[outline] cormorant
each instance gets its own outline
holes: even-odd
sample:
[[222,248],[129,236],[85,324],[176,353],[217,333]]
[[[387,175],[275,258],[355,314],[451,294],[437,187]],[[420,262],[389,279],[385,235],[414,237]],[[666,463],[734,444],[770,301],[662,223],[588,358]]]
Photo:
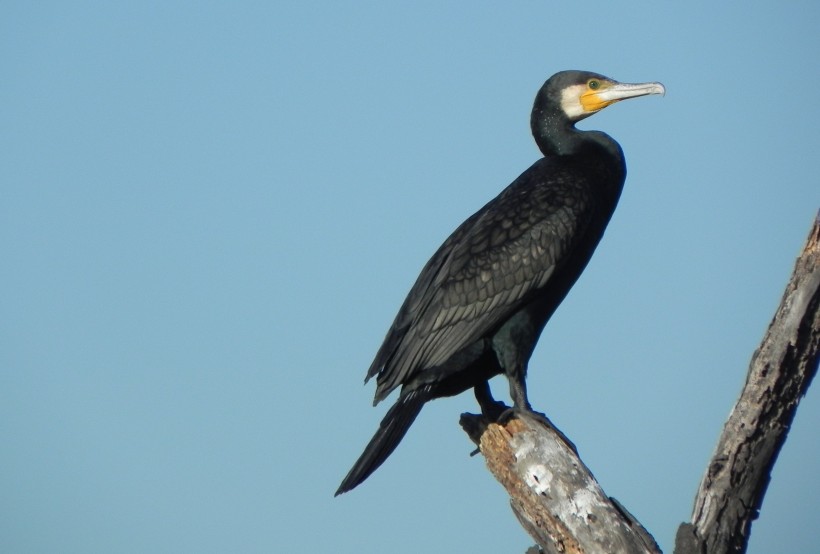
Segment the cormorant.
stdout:
[[604,232],[619,199],[627,171],[620,144],[601,131],[579,131],[574,124],[619,100],[666,92],[661,83],[624,84],[590,71],[561,71],[548,79],[537,94],[531,116],[531,130],[543,156],[491,201],[460,225],[426,264],[399,311],[364,379],[377,378],[374,406],[401,385],[399,397],[381,422],[380,427],[337,490],[336,495],[349,491],[365,480],[392,453],[428,400],[458,394],[472,387],[484,414],[496,418],[504,405],[494,400],[487,380],[499,374],[506,374],[515,410],[531,410],[525,387],[526,367],[544,326],[586,266]]

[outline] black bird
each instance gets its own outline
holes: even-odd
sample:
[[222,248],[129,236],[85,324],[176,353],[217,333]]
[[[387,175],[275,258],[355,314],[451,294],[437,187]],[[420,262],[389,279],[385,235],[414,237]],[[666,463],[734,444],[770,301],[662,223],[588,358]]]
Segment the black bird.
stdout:
[[586,266],[615,209],[627,173],[620,144],[601,131],[579,131],[574,124],[619,100],[666,92],[660,83],[623,84],[593,72],[564,70],[550,77],[537,93],[531,117],[531,130],[543,156],[491,201],[460,225],[426,264],[399,311],[364,379],[377,378],[374,406],[401,385],[399,397],[383,419],[378,430],[335,494],[347,492],[363,482],[394,451],[427,400],[455,395],[472,388],[484,414],[496,418],[504,405],[493,400],[487,380],[499,374],[506,374],[515,410],[531,410],[525,387],[526,367],[544,326]]

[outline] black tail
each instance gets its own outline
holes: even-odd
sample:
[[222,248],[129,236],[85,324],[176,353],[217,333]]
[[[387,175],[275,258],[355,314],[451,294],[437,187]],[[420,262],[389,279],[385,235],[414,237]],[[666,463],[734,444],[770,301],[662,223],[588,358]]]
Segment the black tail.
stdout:
[[360,484],[378,468],[396,448],[420,412],[425,402],[430,399],[429,387],[424,387],[401,395],[382,420],[378,430],[352,468],[342,482],[335,494],[336,496],[351,490]]

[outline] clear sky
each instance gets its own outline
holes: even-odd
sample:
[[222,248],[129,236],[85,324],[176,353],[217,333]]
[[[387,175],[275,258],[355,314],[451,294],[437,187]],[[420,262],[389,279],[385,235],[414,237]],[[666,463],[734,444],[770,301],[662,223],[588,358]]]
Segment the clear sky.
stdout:
[[[374,387],[361,385],[366,369],[419,269],[450,231],[540,157],[528,130],[531,102],[543,81],[559,69],[590,69],[624,81],[662,81],[668,94],[621,103],[580,124],[609,132],[625,150],[629,172],[623,198],[595,257],[545,332],[530,365],[530,399],[571,438],[602,485],[641,520],[669,553],[678,523],[688,519],[697,485],[746,372],[747,364],[772,316],[820,202],[818,170],[820,6],[817,2],[524,2],[3,2],[0,13],[0,551],[12,553],[523,552],[531,543],[458,425],[459,413],[478,409],[471,394],[430,403],[393,456],[361,488],[334,500],[333,493],[388,407],[370,407]],[[817,551],[820,396],[812,389],[801,406],[752,534],[750,554]]]

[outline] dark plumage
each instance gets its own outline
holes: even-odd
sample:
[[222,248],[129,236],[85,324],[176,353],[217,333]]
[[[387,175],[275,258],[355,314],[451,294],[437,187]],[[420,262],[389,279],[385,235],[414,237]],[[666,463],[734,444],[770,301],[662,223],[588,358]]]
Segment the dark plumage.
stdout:
[[426,264],[399,311],[365,378],[377,377],[374,405],[401,385],[400,396],[381,422],[379,429],[338,489],[337,495],[357,487],[390,455],[427,401],[473,389],[484,414],[496,416],[500,408],[491,395],[487,380],[503,372],[508,378],[515,409],[530,410],[525,383],[527,365],[543,327],[586,266],[616,206],[627,173],[622,150],[614,140],[602,132],[576,130],[574,123],[621,99],[665,92],[659,83],[626,85],[591,72],[565,71],[552,76],[537,93],[531,117],[532,133],[544,157],[536,162],[499,195],[459,226]]

